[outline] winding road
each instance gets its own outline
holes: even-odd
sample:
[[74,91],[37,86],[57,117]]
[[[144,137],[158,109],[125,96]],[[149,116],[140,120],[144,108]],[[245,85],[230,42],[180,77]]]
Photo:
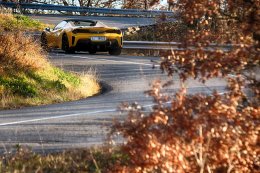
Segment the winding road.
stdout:
[[[29,147],[38,152],[52,152],[67,149],[91,146],[103,143],[109,130],[114,118],[123,118],[126,116],[117,112],[117,107],[123,102],[137,102],[145,107],[148,111],[151,109],[152,99],[144,94],[144,91],[150,89],[150,85],[154,80],[159,79],[166,81],[171,79],[175,83],[166,90],[173,94],[179,87],[179,81],[177,75],[169,78],[161,72],[158,64],[161,58],[157,57],[144,57],[124,55],[118,56],[110,56],[105,53],[101,53],[94,55],[90,55],[87,53],[65,54],[61,51],[54,51],[49,54],[49,58],[52,63],[66,70],[77,72],[87,72],[89,71],[96,72],[100,80],[104,87],[104,91],[100,95],[77,101],[58,104],[24,108],[15,110],[6,110],[0,111],[0,153],[14,151],[14,146],[18,144]],[[198,92],[211,93],[214,88],[221,92],[225,92],[225,81],[218,79],[213,79],[204,85],[194,80],[187,80],[188,92],[193,93]]]
[[[90,146],[102,143],[105,139],[114,118],[121,118],[125,115],[120,115],[116,107],[122,102],[137,102],[149,109],[152,104],[151,98],[147,97],[144,93],[145,90],[149,90],[152,81],[160,78],[162,80],[171,80],[167,76],[160,71],[159,66],[151,61],[159,62],[159,57],[142,57],[122,55],[117,57],[104,54],[90,55],[86,53],[80,53],[72,55],[65,54],[61,52],[50,53],[50,61],[56,65],[70,71],[81,72],[96,71],[105,89],[104,93],[93,97],[73,102],[35,107],[24,108],[16,110],[10,110],[0,111],[0,136],[1,152],[10,151],[16,144],[20,144],[24,146],[28,146],[40,152],[47,152],[70,148],[74,148]],[[199,92],[210,93],[214,88],[224,92],[224,81],[220,81],[216,78],[205,85],[193,80],[188,81],[187,84],[190,93]],[[177,76],[173,76],[174,85],[169,88],[169,92],[173,92],[180,87]]]

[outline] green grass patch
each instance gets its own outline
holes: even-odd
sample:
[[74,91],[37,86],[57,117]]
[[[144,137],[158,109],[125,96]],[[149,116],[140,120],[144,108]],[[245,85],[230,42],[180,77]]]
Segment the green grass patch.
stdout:
[[[12,108],[24,106],[46,104],[74,100],[87,97],[92,95],[98,93],[100,89],[97,81],[89,76],[80,76],[70,72],[66,72],[62,70],[52,66],[43,70],[35,71],[31,71],[21,72],[14,74],[10,74],[0,75],[0,96],[1,102],[0,109]],[[84,81],[85,77],[89,79],[90,84],[88,86]]]
[[65,81],[69,83],[74,86],[80,85],[80,79],[75,75],[71,73],[67,72],[55,67],[53,70],[54,70],[54,74],[57,75],[60,80]]
[[4,86],[3,87],[3,89],[7,89],[11,91],[14,95],[15,94],[25,97],[33,97],[37,95],[37,90],[34,85],[27,80],[26,78],[22,77],[15,76],[13,77],[9,77],[3,78],[5,77],[0,76],[0,85]]

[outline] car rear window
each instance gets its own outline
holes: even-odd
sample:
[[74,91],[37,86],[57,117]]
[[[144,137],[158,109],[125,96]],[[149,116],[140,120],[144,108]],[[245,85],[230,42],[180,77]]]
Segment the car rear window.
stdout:
[[98,21],[96,24],[96,27],[106,27],[108,26],[103,23]]

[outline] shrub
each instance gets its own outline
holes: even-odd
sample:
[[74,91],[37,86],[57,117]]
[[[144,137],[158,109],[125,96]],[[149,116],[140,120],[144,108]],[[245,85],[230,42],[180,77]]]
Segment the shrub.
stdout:
[[184,24],[186,23],[180,22],[159,22],[154,25],[150,26],[146,26],[138,28],[129,28],[126,33],[124,37],[125,40],[132,41],[160,41],[169,42],[173,41],[177,42],[182,41],[187,33],[187,25]]
[[[177,73],[183,85],[188,78],[197,79],[204,82],[211,78],[218,77],[226,78],[228,82],[227,92],[223,94],[213,90],[211,96],[200,93],[189,95],[184,87],[172,97],[163,92],[160,82],[154,82],[152,90],[147,93],[154,98],[155,105],[149,114],[138,104],[123,105],[122,109],[128,111],[127,119],[114,125],[114,132],[119,133],[125,138],[123,149],[130,159],[130,164],[126,166],[117,166],[113,172],[189,172],[193,173],[245,172],[259,172],[260,167],[259,152],[260,106],[259,77],[254,73],[260,66],[259,45],[259,1],[221,1],[179,0],[176,6],[182,19],[189,27],[181,46],[184,51],[174,51],[162,58],[161,68],[170,76]],[[229,49],[220,49],[208,50],[204,48],[211,44],[220,45],[224,43],[233,43]]]

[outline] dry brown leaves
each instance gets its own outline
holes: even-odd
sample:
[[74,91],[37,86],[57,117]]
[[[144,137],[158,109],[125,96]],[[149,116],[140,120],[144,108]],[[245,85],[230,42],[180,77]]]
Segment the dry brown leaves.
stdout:
[[[126,142],[123,146],[124,151],[130,156],[131,164],[127,166],[116,166],[116,172],[199,172],[215,173],[230,172],[260,172],[260,144],[259,134],[260,130],[259,81],[256,74],[248,74],[247,71],[260,66],[259,45],[260,15],[259,6],[259,0],[220,1],[216,0],[209,1],[195,0],[179,0],[177,5],[183,21],[189,26],[189,33],[180,47],[184,51],[174,51],[169,55],[163,57],[161,68],[169,74],[178,73],[182,82],[191,77],[203,82],[214,77],[226,77],[232,75],[228,80],[228,92],[222,95],[215,91],[210,95],[196,94],[188,96],[184,87],[172,97],[162,94],[160,82],[155,82],[152,89],[147,93],[154,98],[155,105],[151,113],[143,112],[139,105],[124,105],[129,114],[125,122],[117,122],[114,126],[114,131],[118,132],[125,138]],[[217,45],[221,47],[217,49],[213,46]],[[170,102],[170,106],[166,103]]]

